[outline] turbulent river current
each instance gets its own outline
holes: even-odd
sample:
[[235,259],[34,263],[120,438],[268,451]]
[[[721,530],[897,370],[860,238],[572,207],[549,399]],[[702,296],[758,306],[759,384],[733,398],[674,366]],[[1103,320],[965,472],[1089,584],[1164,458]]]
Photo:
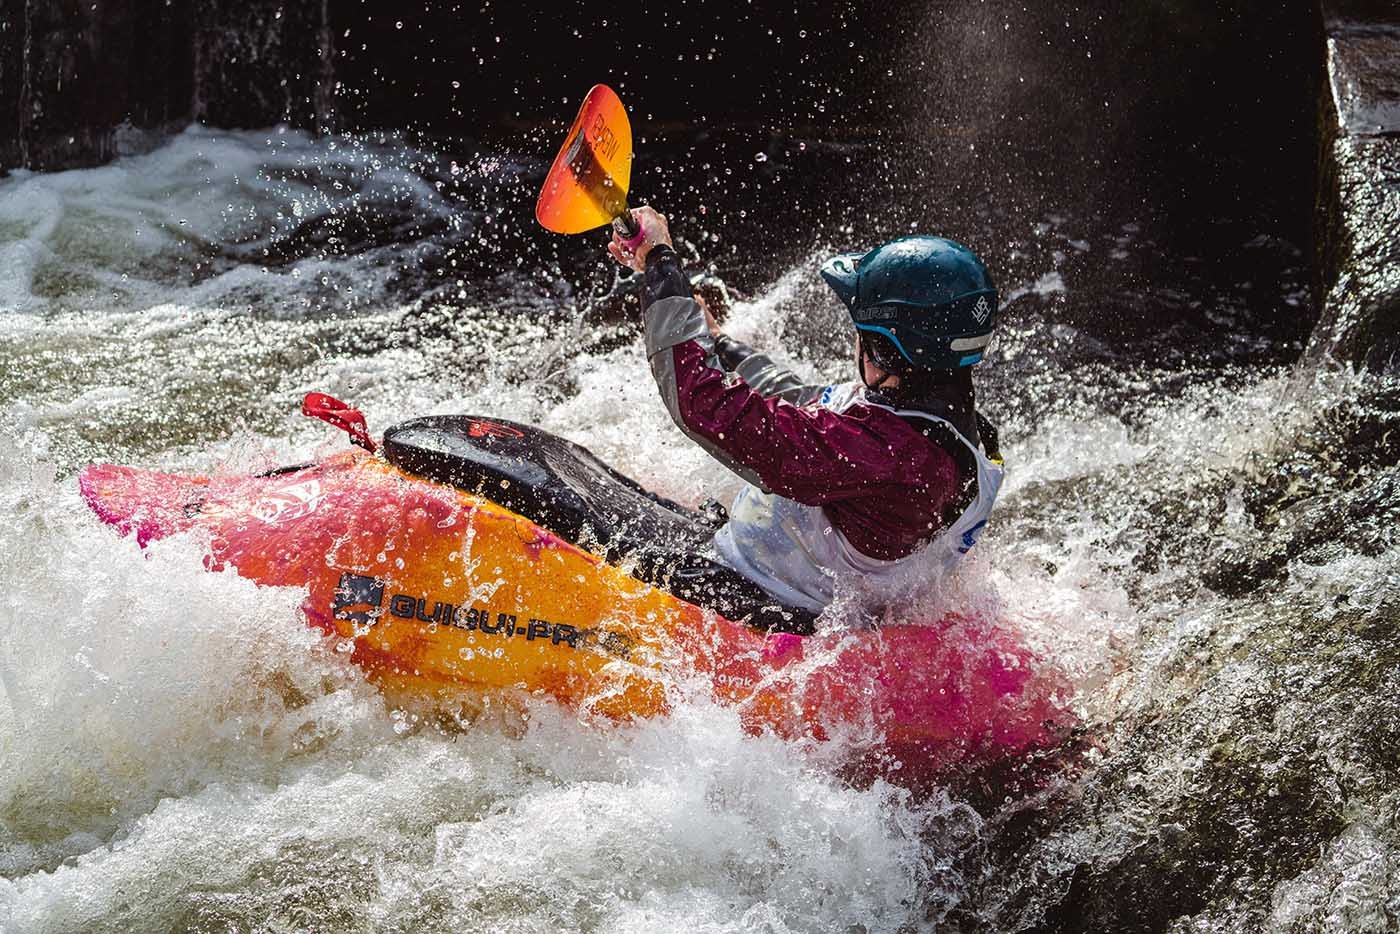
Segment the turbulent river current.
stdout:
[[[1005,785],[963,776],[931,790],[845,781],[818,750],[744,733],[734,712],[699,700],[654,723],[600,728],[541,702],[526,721],[447,732],[388,706],[348,660],[301,622],[300,594],[202,570],[200,543],[175,537],[143,551],[93,520],[76,493],[75,471],[96,460],[196,471],[252,472],[330,452],[344,440],[296,413],[301,393],[321,389],[362,407],[374,428],[421,414],[471,412],[533,422],[579,442],[652,489],[687,503],[732,496],[739,482],[672,427],[645,366],[632,294],[593,237],[559,242],[533,230],[529,209],[551,141],[438,151],[393,138],[312,137],[291,129],[227,132],[194,126],[152,151],[96,168],[0,179],[0,930],[781,932],[963,930],[1388,930],[1400,915],[1396,612],[1400,601],[1394,389],[1374,377],[1299,362],[1311,316],[1302,248],[1276,232],[1225,219],[1189,240],[1164,233],[1150,204],[1094,210],[1056,191],[1002,205],[955,187],[913,195],[906,174],[842,194],[856,166],[881,159],[870,143],[736,134],[643,141],[637,188],[670,213],[684,254],[728,283],[730,330],[815,378],[845,380],[851,370],[848,322],[815,272],[823,257],[917,227],[966,241],[987,254],[1003,296],[1005,323],[977,377],[980,403],[1001,426],[1009,477],[989,531],[943,599],[994,611],[1069,679],[1085,732],[1044,777]],[[826,208],[803,206],[802,181],[820,175]],[[904,199],[882,217],[870,206],[875,191]],[[683,162],[687,170],[665,184],[659,165]]]

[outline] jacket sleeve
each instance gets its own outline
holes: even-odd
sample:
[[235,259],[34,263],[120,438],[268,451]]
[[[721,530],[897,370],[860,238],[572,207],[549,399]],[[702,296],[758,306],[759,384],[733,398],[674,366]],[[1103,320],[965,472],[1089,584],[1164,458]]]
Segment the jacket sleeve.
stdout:
[[740,370],[737,380],[727,376],[699,307],[688,291],[650,289],[652,281],[674,283],[676,278],[663,267],[676,265],[672,251],[657,256],[658,246],[648,257],[645,321],[646,348],[651,369],[669,413],[681,430],[743,479],[768,491],[811,505],[879,494],[883,488],[907,493],[910,488],[955,483],[957,470],[946,453],[932,446],[894,414],[878,408],[859,405],[840,413],[819,407],[797,405],[777,395],[766,396],[748,383]]
[[[818,398],[826,387],[808,384],[791,371],[778,365],[767,355],[755,352],[748,344],[725,335],[713,340],[712,348],[723,370],[735,372],[755,391],[765,396],[782,398],[800,406]],[[643,283],[643,307],[649,307],[659,300],[676,297],[693,298],[692,290],[674,250],[659,244],[648,253]]]
[[794,373],[773,361],[769,356],[755,351],[746,343],[723,334],[715,339],[716,352],[725,370],[736,373],[755,391],[767,397],[778,397],[797,405],[803,405],[818,399],[826,387],[807,383]]

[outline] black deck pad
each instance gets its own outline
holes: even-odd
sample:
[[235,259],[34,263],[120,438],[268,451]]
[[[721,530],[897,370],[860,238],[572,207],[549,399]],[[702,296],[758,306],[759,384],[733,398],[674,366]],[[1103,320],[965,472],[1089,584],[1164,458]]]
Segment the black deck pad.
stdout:
[[400,423],[384,433],[384,453],[389,462],[408,473],[478,494],[522,515],[563,538],[630,570],[634,577],[734,619],[775,631],[811,632],[814,620],[811,612],[779,606],[761,587],[716,560],[709,544],[717,526],[700,513],[656,495],[609,467],[581,446],[535,427],[505,420],[466,416],[431,416]]

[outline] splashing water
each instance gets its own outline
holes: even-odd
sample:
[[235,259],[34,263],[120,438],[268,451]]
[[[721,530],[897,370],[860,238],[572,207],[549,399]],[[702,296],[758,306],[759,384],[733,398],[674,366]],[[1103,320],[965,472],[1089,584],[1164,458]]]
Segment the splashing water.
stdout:
[[[996,612],[1069,677],[1090,735],[1085,759],[1028,800],[989,801],[957,786],[915,794],[888,784],[848,785],[809,748],[743,732],[735,712],[697,700],[666,719],[623,728],[588,726],[542,702],[519,723],[446,734],[408,712],[390,710],[355,668],[298,620],[301,595],[202,570],[203,543],[178,537],[142,551],[94,523],[75,495],[73,470],[94,459],[241,472],[303,460],[339,444],[293,414],[297,395],[314,387],[354,400],[378,427],[422,413],[474,412],[533,422],[579,442],[659,493],[687,502],[732,496],[738,483],[675,430],[655,394],[633,325],[598,314],[560,260],[482,272],[494,250],[473,197],[435,183],[490,186],[541,170],[500,158],[459,173],[393,141],[321,142],[293,132],[225,133],[193,128],[155,152],[99,169],[0,180],[0,396],[9,444],[0,454],[0,497],[11,520],[0,531],[0,927],[22,931],[162,929],[361,929],[886,931],[1038,924],[1073,885],[1105,899],[1112,879],[1161,877],[1182,887],[1169,862],[1203,836],[1236,826],[1232,894],[1201,884],[1193,924],[1266,922],[1282,929],[1318,918],[1365,930],[1364,897],[1394,883],[1379,863],[1396,853],[1384,762],[1363,757],[1327,766],[1352,785],[1352,810],[1324,820],[1295,802],[1322,761],[1288,746],[1289,724],[1335,712],[1323,735],[1343,747],[1390,710],[1382,700],[1309,684],[1281,621],[1350,622],[1335,651],[1371,651],[1378,685],[1390,668],[1365,634],[1400,603],[1397,551],[1383,536],[1359,554],[1329,548],[1308,505],[1347,509],[1391,476],[1343,467],[1326,429],[1375,424],[1379,388],[1362,378],[1286,371],[1245,357],[1183,373],[1146,353],[1126,359],[1059,319],[1079,298],[1059,241],[1138,250],[1132,236],[1059,217],[1036,235],[1054,240],[1049,260],[1003,288],[1014,297],[999,357],[979,375],[982,399],[1002,420],[1010,477],[985,541],[935,599],[941,604]],[[843,379],[850,366],[840,311],[810,272],[825,242],[801,263],[771,270],[734,309],[728,327],[820,379]],[[1242,826],[1287,812],[1313,855],[1273,855]],[[1273,742],[1277,772],[1243,772],[1235,747]],[[1263,498],[1256,478],[1278,475],[1291,481]]]

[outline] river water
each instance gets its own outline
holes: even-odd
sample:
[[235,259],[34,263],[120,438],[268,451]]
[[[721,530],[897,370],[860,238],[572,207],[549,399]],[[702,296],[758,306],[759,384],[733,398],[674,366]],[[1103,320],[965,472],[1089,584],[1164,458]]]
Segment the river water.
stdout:
[[[896,200],[882,219],[864,192],[842,191],[881,151],[876,143],[780,136],[657,139],[638,186],[670,210],[685,254],[711,263],[735,294],[728,327],[815,377],[846,379],[849,325],[814,271],[824,256],[918,226],[964,239],[986,253],[1001,285],[1007,321],[978,377],[981,402],[1000,424],[1010,472],[992,527],[955,582],[961,599],[992,608],[1070,681],[1086,735],[1050,776],[1003,796],[970,779],[915,793],[883,782],[853,787],[815,751],[743,733],[734,712],[698,701],[662,721],[600,729],[541,703],[524,726],[492,723],[449,735],[388,708],[355,668],[299,622],[300,595],[202,571],[198,543],[171,539],[143,551],[97,524],[77,498],[75,471],[93,460],[243,473],[328,453],[344,441],[295,413],[301,393],[320,389],[358,404],[378,429],[414,415],[470,411],[537,423],[577,441],[653,489],[686,502],[734,494],[737,482],[671,427],[645,367],[628,291],[594,239],[554,240],[532,230],[529,207],[550,143],[419,148],[394,138],[312,138],[291,129],[228,133],[194,126],[154,151],[98,168],[0,179],[0,582],[0,931],[480,930],[485,931],[1390,930],[1400,913],[1395,622],[1400,610],[1400,551],[1394,542],[1397,391],[1374,377],[1296,364],[1311,319],[1301,247],[1249,219],[1224,219],[1196,238],[1171,235],[1149,204],[1090,211],[1078,194],[1047,192],[1003,205],[954,185],[929,198],[900,165],[882,177]],[[667,160],[687,163],[674,182],[661,181]],[[821,204],[803,199],[818,175]]]

